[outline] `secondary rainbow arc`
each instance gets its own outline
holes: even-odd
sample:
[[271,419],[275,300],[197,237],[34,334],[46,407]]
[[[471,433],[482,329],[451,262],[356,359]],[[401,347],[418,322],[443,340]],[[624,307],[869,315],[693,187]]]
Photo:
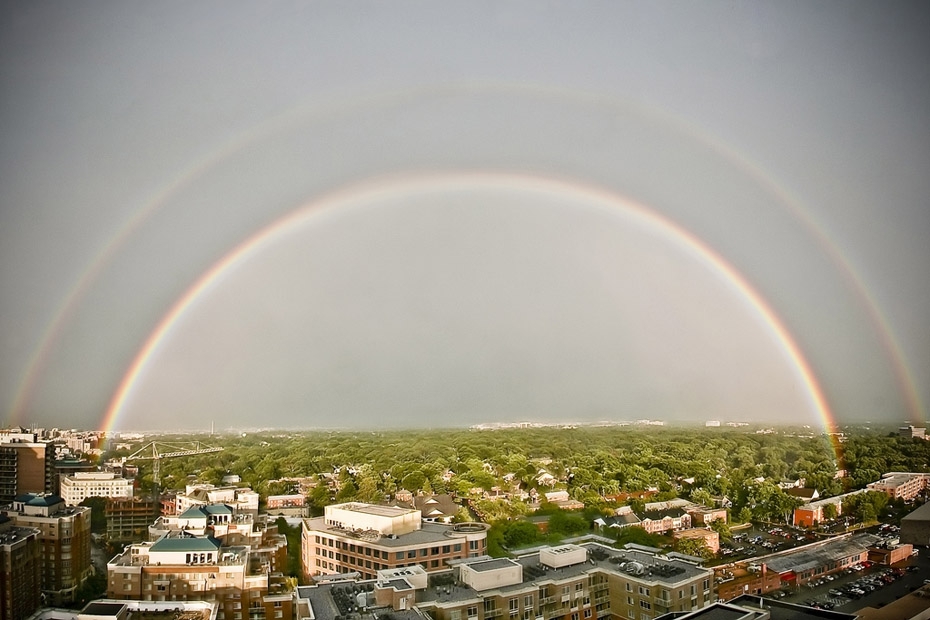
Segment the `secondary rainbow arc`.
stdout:
[[218,149],[201,158],[170,184],[156,192],[143,208],[135,213],[84,270],[66,294],[26,363],[23,377],[9,407],[8,425],[20,423],[32,399],[55,344],[82,299],[103,270],[150,216],[161,208],[168,198],[193,182],[223,159],[257,140],[304,118],[308,112],[320,118],[343,113],[348,109],[358,109],[413,100],[430,93],[523,92],[536,96],[555,97],[611,108],[630,108],[671,124],[684,134],[712,149],[778,199],[809,231],[836,267],[870,318],[886,351],[910,418],[917,424],[924,422],[924,407],[894,331],[860,276],[839,248],[788,189],[775,181],[744,155],[708,132],[666,111],[647,108],[601,93],[563,89],[545,84],[477,81],[412,87],[386,92],[353,94],[347,99],[337,99],[321,106],[318,100],[307,100],[235,136]]

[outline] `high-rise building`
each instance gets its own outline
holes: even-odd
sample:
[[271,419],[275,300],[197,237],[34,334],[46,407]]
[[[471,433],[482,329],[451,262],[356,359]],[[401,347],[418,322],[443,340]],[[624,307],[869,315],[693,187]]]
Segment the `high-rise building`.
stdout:
[[18,495],[29,493],[49,493],[53,491],[54,475],[53,457],[54,452],[49,443],[36,441],[34,434],[21,433],[0,435],[0,489],[0,503],[9,503]]
[[57,495],[29,493],[15,497],[12,506],[2,512],[17,526],[40,529],[39,541],[41,548],[41,588],[48,604],[57,605],[72,602],[76,590],[92,572],[90,544],[91,508],[82,506],[70,507]]
[[33,528],[16,526],[8,517],[0,515],[0,620],[17,620],[29,616],[40,606],[41,584],[41,564],[39,536],[40,530]]

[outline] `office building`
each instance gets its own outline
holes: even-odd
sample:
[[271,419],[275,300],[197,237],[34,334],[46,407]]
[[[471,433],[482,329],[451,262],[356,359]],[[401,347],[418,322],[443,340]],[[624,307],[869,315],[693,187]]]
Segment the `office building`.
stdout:
[[374,578],[379,570],[386,570],[420,564],[428,571],[446,570],[451,561],[484,555],[486,551],[487,526],[480,523],[464,523],[452,525],[424,522],[420,511],[412,508],[382,506],[359,503],[347,503],[327,506],[323,517],[304,519],[302,523],[302,571],[308,580],[324,575],[343,573],[357,573],[363,578]]
[[133,481],[118,476],[111,472],[77,472],[73,474],[62,476],[60,481],[61,495],[66,504],[72,506],[81,504],[87,497],[100,497],[118,499],[131,499],[133,495]]

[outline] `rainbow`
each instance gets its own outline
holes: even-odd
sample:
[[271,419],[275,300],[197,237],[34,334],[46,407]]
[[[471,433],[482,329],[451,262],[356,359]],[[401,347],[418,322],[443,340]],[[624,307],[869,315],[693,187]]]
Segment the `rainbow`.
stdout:
[[481,81],[430,85],[370,93],[353,93],[322,104],[316,99],[309,99],[233,136],[217,149],[201,157],[170,183],[157,191],[120,229],[114,237],[93,259],[68,290],[25,364],[23,377],[9,407],[9,424],[21,423],[28,408],[55,344],[81,302],[105,268],[147,220],[172,198],[226,158],[261,139],[311,120],[328,120],[364,109],[389,105],[400,105],[429,96],[457,95],[490,92],[516,92],[538,97],[560,98],[607,109],[650,116],[708,147],[767,191],[801,222],[826,254],[857,299],[874,326],[891,364],[900,392],[904,397],[910,419],[919,425],[925,419],[924,408],[900,346],[893,330],[860,276],[819,224],[802,207],[800,201],[744,156],[716,137],[666,111],[649,109],[599,93],[564,89],[541,84]]
[[643,205],[601,188],[572,181],[534,176],[530,174],[475,171],[471,172],[427,173],[379,178],[347,186],[326,194],[276,220],[241,242],[201,275],[170,308],[149,335],[136,355],[113,395],[100,426],[103,431],[113,431],[129,402],[135,388],[161,346],[182,317],[210,290],[261,249],[285,232],[323,212],[408,196],[418,193],[477,188],[530,191],[585,200],[599,207],[635,216],[676,241],[715,272],[749,304],[780,343],[805,391],[811,407],[828,431],[836,427],[834,417],[816,376],[791,333],[769,304],[738,270],[706,243],[673,221]]

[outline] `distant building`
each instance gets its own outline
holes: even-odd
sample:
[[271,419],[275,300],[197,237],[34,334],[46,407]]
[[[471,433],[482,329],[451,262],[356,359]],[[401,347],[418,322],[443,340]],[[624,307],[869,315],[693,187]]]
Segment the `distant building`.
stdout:
[[708,528],[690,528],[677,531],[673,533],[674,540],[689,539],[700,539],[712,553],[716,554],[720,549],[719,534],[715,531]]
[[867,489],[886,493],[890,499],[910,500],[915,498],[923,491],[927,489],[930,482],[930,473],[891,472],[883,475],[881,480],[867,484]]
[[80,504],[89,497],[99,497],[117,499],[131,499],[133,495],[133,481],[118,476],[111,472],[77,472],[70,475],[63,476],[60,481],[61,495],[67,505],[72,506]]
[[413,508],[420,511],[424,522],[450,523],[458,513],[460,506],[451,495],[446,494],[410,496],[410,499],[406,501],[401,501],[399,493],[397,496],[396,505],[408,508]]
[[199,484],[195,485],[188,485],[184,493],[178,493],[175,498],[175,506],[176,512],[181,513],[192,507],[218,503],[223,503],[234,507],[237,512],[250,512],[257,515],[259,506],[259,494],[249,488],[241,488],[233,486],[217,487],[211,484]]
[[707,420],[705,423],[705,427],[720,427],[722,423],[718,420]]
[[464,523],[453,525],[423,522],[421,511],[409,508],[382,506],[354,502],[327,506],[323,517],[304,519],[302,530],[302,569],[306,579],[311,580],[320,576],[342,573],[358,573],[362,578],[373,579],[379,571],[420,564],[428,571],[447,570],[450,562],[486,554],[487,525],[479,523]]
[[17,526],[6,516],[0,515],[0,620],[19,620],[28,616],[39,608],[41,601],[40,597],[42,589],[41,576],[41,545],[39,538],[41,531],[35,528]]
[[725,524],[728,520],[727,512],[726,508],[710,508],[702,506],[692,506],[685,509],[691,517],[693,526],[703,526],[708,525],[714,521],[722,520]]
[[901,437],[926,439],[926,427],[914,427],[913,425],[901,426],[898,432]]
[[68,507],[60,496],[45,494],[25,494],[15,497],[11,507],[3,512],[16,526],[34,528],[40,530],[39,540],[42,547],[41,564],[42,591],[48,604],[59,605],[73,601],[75,591],[92,572],[90,545],[91,508],[82,506]]
[[664,533],[670,531],[676,531],[691,528],[691,516],[683,508],[672,508],[663,510],[647,511],[639,515],[641,522],[640,526],[650,533]]
[[275,516],[283,516],[306,517],[309,515],[309,509],[306,502],[306,497],[301,494],[290,494],[286,495],[274,495],[268,496],[266,503],[266,510],[267,514]]

